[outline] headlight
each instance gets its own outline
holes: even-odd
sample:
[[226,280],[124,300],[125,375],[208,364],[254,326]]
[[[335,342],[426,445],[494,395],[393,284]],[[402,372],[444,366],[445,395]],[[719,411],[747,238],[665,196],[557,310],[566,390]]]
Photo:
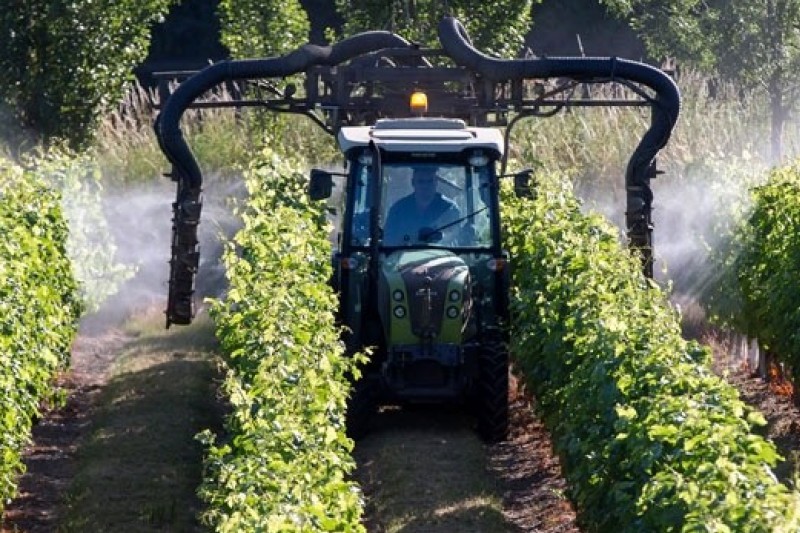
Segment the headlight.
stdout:
[[449,294],[449,298],[451,302],[456,302],[460,300],[461,294],[459,290],[452,290]]
[[505,258],[495,258],[488,260],[486,264],[488,269],[492,271],[497,272],[502,271],[505,267],[507,262]]
[[459,309],[455,306],[450,306],[449,308],[448,306],[446,313],[449,318],[454,319],[458,317],[459,313]]
[[358,260],[354,258],[350,257],[341,257],[340,262],[341,268],[345,270],[355,270],[358,266]]
[[404,294],[402,290],[398,289],[393,292],[393,299],[398,302],[402,301],[404,298]]
[[406,315],[406,311],[404,307],[399,305],[394,308],[393,312],[395,317],[399,319],[403,319]]

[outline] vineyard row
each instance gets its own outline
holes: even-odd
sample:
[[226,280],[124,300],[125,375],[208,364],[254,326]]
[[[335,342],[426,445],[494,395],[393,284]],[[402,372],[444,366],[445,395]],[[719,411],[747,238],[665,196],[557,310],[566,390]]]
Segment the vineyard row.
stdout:
[[[620,245],[616,231],[597,216],[583,214],[569,187],[554,176],[540,176],[534,199],[504,198],[507,246],[515,261],[512,348],[550,428],[583,521],[593,530],[636,530],[793,531],[800,528],[800,495],[776,481],[770,469],[779,458],[774,446],[756,433],[764,418],[744,405],[733,388],[710,371],[708,350],[681,337],[678,316],[660,288],[641,277],[639,263]],[[225,392],[231,408],[223,435],[202,434],[207,447],[206,476],[199,492],[208,504],[203,520],[218,531],[362,531],[363,500],[358,487],[348,478],[354,467],[351,442],[345,435],[345,408],[350,376],[357,374],[357,361],[345,356],[334,321],[336,299],[328,285],[331,251],[322,207],[307,201],[302,165],[265,149],[246,174],[250,197],[240,213],[244,224],[224,256],[230,284],[226,296],[210,306],[225,354]],[[0,168],[0,222],[6,237],[0,248],[1,331],[0,378],[7,392],[0,404],[1,433],[0,498],[11,498],[22,466],[20,456],[43,401],[54,401],[53,376],[68,365],[69,348],[83,304],[67,248],[67,230],[60,196],[40,176],[5,162]],[[795,369],[798,338],[796,300],[800,215],[800,170],[793,168],[774,171],[769,183],[755,191],[755,210],[737,234],[729,270],[741,291],[739,315],[728,314]],[[58,174],[59,163],[44,164],[49,174]],[[68,172],[88,172],[84,163]]]
[[334,322],[336,299],[329,285],[331,248],[325,234],[323,207],[309,203],[305,193],[306,179],[298,166],[266,149],[245,174],[250,197],[242,215],[243,225],[224,257],[229,283],[227,297],[212,304],[212,313],[225,356],[226,377],[222,388],[232,410],[226,421],[224,438],[215,440],[208,432],[202,437],[209,444],[206,460],[206,477],[199,493],[209,505],[203,519],[217,531],[365,531],[359,520],[364,510],[358,486],[347,479],[355,464],[350,454],[353,444],[345,434],[345,414],[350,375],[355,371],[355,359],[345,357]]
[[774,446],[752,431],[765,420],[741,401],[735,389],[710,371],[708,349],[682,339],[677,312],[670,306],[663,291],[640,274],[640,263],[620,245],[616,230],[597,216],[583,214],[569,186],[553,177],[541,177],[535,200],[518,200],[508,195],[505,204],[509,251],[516,260],[513,351],[525,371],[529,386],[537,393],[544,419],[550,428],[581,517],[595,531],[796,531],[800,526],[800,495],[777,482],[771,470],[778,456]]
[[774,169],[764,184],[751,191],[752,208],[746,218],[741,222],[714,255],[718,272],[723,273],[706,293],[707,306],[718,321],[758,341],[763,349],[771,353],[788,369],[795,384],[800,384],[800,307],[798,303],[800,299],[800,163],[791,166]]
[[41,407],[59,405],[64,395],[54,385],[55,376],[69,367],[71,343],[76,333],[81,312],[98,308],[103,299],[115,292],[120,283],[132,274],[133,269],[116,263],[108,224],[103,214],[99,186],[99,167],[91,157],[53,153],[25,161],[25,167],[0,157],[0,226],[4,237],[0,247],[0,385],[4,391],[0,404],[0,502],[6,502],[16,495],[18,475],[24,470],[21,457],[22,450],[29,443],[32,424],[41,414]]
[[77,320],[82,309],[78,288],[66,251],[68,229],[61,210],[60,197],[36,175],[0,158],[0,227],[4,236],[0,245],[0,387],[3,391],[0,402],[0,501],[4,502],[15,496],[17,479],[24,468],[21,457],[24,447],[29,443],[32,424],[40,415],[40,405],[57,403],[61,398],[53,386],[54,375],[68,367],[70,346],[77,329]]

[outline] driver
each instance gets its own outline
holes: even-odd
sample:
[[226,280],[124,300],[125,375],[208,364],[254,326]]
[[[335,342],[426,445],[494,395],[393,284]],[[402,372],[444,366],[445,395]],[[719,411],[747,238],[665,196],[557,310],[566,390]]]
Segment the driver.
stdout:
[[384,244],[390,246],[399,246],[413,243],[425,238],[420,232],[423,228],[433,230],[453,222],[460,218],[460,210],[454,201],[437,192],[438,179],[435,167],[421,166],[414,169],[412,180],[413,193],[400,199],[390,208],[385,222]]

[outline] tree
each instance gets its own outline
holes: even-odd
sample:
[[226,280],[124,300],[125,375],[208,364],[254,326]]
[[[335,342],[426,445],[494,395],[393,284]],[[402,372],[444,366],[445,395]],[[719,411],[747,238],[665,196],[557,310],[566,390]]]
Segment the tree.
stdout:
[[771,156],[774,164],[781,160],[782,148],[781,143],[783,127],[790,111],[797,103],[800,60],[800,0],[742,0],[735,2],[724,0],[602,0],[618,13],[628,16],[654,56],[670,55],[681,61],[712,70],[724,79],[740,84],[744,88],[761,88],[769,97],[771,120]]
[[91,140],[97,119],[108,106],[119,101],[126,83],[132,79],[132,69],[146,57],[151,25],[159,20],[175,0],[10,0],[0,14],[0,42],[5,43],[0,58],[0,101],[7,106],[18,125],[39,140],[65,139],[74,147],[81,147]]
[[388,2],[379,0],[336,0],[337,8],[344,22],[342,32],[347,36],[363,31],[382,29],[392,31],[424,46],[438,47],[437,26],[442,16],[448,14],[455,16],[464,24],[474,45],[482,51],[504,57],[513,57],[518,55],[531,24],[531,7],[534,0],[499,0],[491,3],[473,0],[454,0],[447,2],[431,0],[392,0]]
[[241,58],[270,57],[287,53],[308,42],[309,36],[309,23],[305,12],[297,0],[220,0],[219,13],[221,24],[221,42],[230,50],[232,57]]
[[[221,41],[228,49],[233,57],[239,59],[273,57],[288,53],[308,42],[310,28],[308,19],[305,11],[297,0],[221,0],[218,9],[221,26]],[[282,138],[287,119],[275,113],[259,113],[249,119],[247,123],[250,133],[266,140]],[[281,143],[274,143],[274,147],[279,147]]]

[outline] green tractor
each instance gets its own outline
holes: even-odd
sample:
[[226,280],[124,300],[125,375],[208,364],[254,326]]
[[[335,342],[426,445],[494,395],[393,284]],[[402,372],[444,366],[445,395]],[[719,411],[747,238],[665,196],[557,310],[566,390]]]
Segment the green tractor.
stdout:
[[[464,402],[474,407],[479,431],[489,442],[503,439],[508,429],[510,256],[502,249],[499,191],[505,173],[510,130],[520,119],[551,116],[566,108],[598,106],[643,106],[651,108],[651,124],[630,159],[625,178],[627,197],[626,223],[631,244],[641,252],[645,275],[652,275],[651,179],[656,176],[655,155],[667,142],[679,111],[679,91],[667,74],[649,65],[616,58],[568,58],[496,59],[473,49],[462,25],[449,16],[439,24],[440,49],[423,49],[390,32],[366,32],[327,47],[306,45],[283,57],[221,62],[194,73],[164,73],[164,79],[184,79],[164,103],[155,126],[160,145],[173,167],[170,176],[176,183],[166,324],[188,324],[193,316],[194,279],[199,263],[197,228],[200,220],[202,175],[180,129],[179,122],[186,108],[254,106],[277,112],[303,114],[336,137],[345,161],[346,174],[312,170],[309,185],[311,199],[329,199],[337,183],[343,194],[336,215],[334,275],[331,281],[340,298],[338,317],[349,353],[367,351],[370,355],[362,378],[354,383],[348,415],[350,433],[357,437],[366,431],[369,414],[377,403]],[[247,82],[250,98],[226,101],[202,99],[210,89],[232,82]],[[513,174],[516,193],[529,194],[530,170]],[[613,85],[613,91],[593,91],[593,85]]]
[[[339,321],[346,326],[346,345],[353,352],[371,347],[371,356],[351,399],[348,424],[352,436],[362,435],[374,402],[434,402],[468,400],[475,406],[479,432],[490,442],[504,438],[508,425],[508,319],[509,257],[501,245],[497,163],[503,155],[503,140],[497,128],[468,127],[462,119],[422,118],[379,119],[374,126],[342,127],[337,138],[349,170],[343,177],[343,213],[337,225],[333,284],[340,297]],[[315,200],[330,196],[334,176],[319,169],[311,172],[310,193]],[[423,93],[414,93],[413,100],[424,100]]]

